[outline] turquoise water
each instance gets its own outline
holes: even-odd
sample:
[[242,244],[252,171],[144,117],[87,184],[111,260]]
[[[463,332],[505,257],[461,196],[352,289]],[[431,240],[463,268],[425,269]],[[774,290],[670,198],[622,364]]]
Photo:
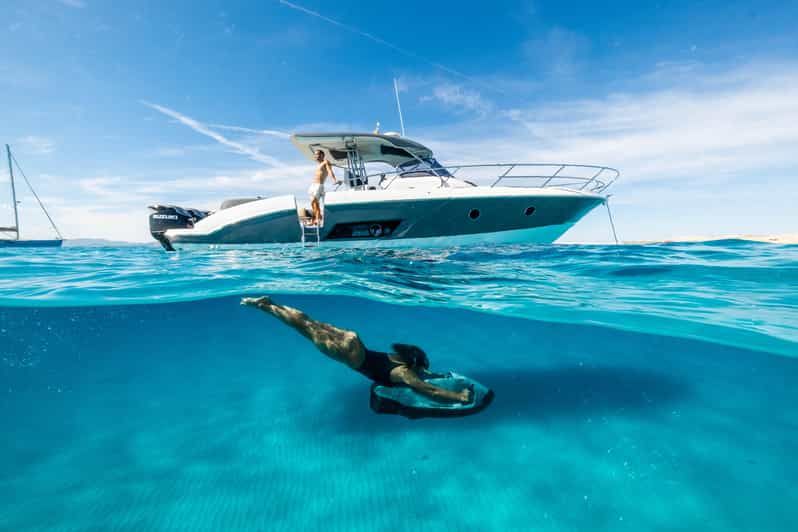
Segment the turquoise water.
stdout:
[[[69,248],[21,253],[0,251],[0,447],[0,530],[674,530],[798,530],[798,439],[798,248],[729,241],[704,244],[645,246],[542,246],[415,251],[299,250],[295,248],[219,250],[166,254],[154,248]],[[471,418],[414,420],[373,414],[368,407],[368,384],[361,376],[324,358],[304,338],[261,312],[238,305],[239,296],[263,293],[340,326],[357,330],[370,348],[386,350],[391,342],[418,343],[429,353],[434,369],[454,369],[492,386],[497,398],[487,410]]]

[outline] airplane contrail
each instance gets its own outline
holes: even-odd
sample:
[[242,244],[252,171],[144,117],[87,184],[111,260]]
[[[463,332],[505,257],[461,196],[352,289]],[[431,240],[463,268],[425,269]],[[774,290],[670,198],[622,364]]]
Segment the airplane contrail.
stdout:
[[414,52],[401,47],[372,34],[359,29],[326,16],[322,14],[286,0],[279,0],[280,4],[290,8],[320,19],[366,38],[372,41],[392,49],[408,57],[422,61],[433,67],[478,85],[484,85],[481,82],[463,73],[422,56]]
[[283,131],[264,129],[256,129],[239,126],[235,126],[220,124],[208,124],[209,128],[232,131],[254,134],[270,136],[278,138],[289,139],[291,134]]
[[211,138],[221,144],[233,149],[239,153],[247,156],[256,161],[276,167],[285,166],[282,162],[275,158],[262,153],[257,149],[231,140],[215,131],[205,124],[171,109],[162,106],[157,104],[145,101],[141,101],[141,103],[161,113],[174,119],[190,128],[196,132]]

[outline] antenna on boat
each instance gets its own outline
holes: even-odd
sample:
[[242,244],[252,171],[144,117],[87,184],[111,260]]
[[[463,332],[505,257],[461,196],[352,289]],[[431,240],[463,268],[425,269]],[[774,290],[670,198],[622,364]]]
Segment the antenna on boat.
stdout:
[[398,83],[396,78],[393,78],[393,83],[394,87],[397,106],[400,122],[401,134],[403,138],[405,135],[405,130],[402,113],[399,95]]

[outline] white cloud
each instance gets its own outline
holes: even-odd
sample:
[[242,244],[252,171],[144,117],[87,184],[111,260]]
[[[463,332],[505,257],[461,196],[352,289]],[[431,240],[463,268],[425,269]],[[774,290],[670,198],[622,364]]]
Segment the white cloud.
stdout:
[[313,166],[308,163],[281,167],[252,169],[233,172],[225,171],[204,174],[186,173],[171,175],[169,179],[153,179],[151,175],[144,178],[132,176],[98,176],[79,179],[78,183],[83,197],[89,204],[100,205],[122,209],[154,203],[178,203],[207,208],[216,208],[222,200],[236,195],[241,196],[270,195],[302,192],[312,176]]
[[403,76],[398,76],[400,77],[394,78],[396,83],[396,88],[400,93],[409,91],[409,85],[407,81]]
[[231,194],[260,195],[296,192],[305,188],[312,175],[313,167],[309,165],[296,165],[277,168],[255,169],[236,172],[222,172],[206,175],[185,175],[165,181],[128,181],[126,188],[137,194],[149,197],[149,201],[212,201],[208,206],[214,206]]
[[[549,102],[496,110],[487,116],[457,124],[446,124],[420,132],[419,139],[434,149],[440,161],[453,163],[522,161],[566,162],[608,165],[621,169],[621,179],[614,189],[614,214],[622,238],[639,240],[699,233],[794,232],[798,219],[785,196],[795,198],[798,187],[798,159],[795,155],[798,135],[798,62],[778,64],[750,64],[722,71],[710,71],[701,64],[659,64],[656,75],[646,75],[627,91],[578,100]],[[596,211],[586,223],[580,224],[568,237],[578,240],[607,240],[606,212]]]
[[103,176],[104,177],[83,178],[78,180],[78,184],[84,193],[93,196],[96,200],[101,200],[103,205],[125,205],[145,201],[135,188],[135,184],[129,179],[118,176],[113,176],[109,177]]
[[118,184],[120,180],[119,178],[96,177],[98,178],[88,178],[80,179],[78,183],[83,190],[85,192],[102,198],[111,196],[113,193],[108,190],[107,185]]
[[[644,240],[699,233],[795,232],[794,199],[798,193],[798,161],[794,154],[798,137],[798,63],[746,65],[722,71],[711,71],[698,62],[676,63],[661,62],[653,72],[629,84],[629,90],[580,99],[501,107],[499,98],[492,102],[474,90],[438,80],[424,82],[402,79],[414,91],[422,88],[431,95],[427,99],[463,111],[459,121],[449,121],[433,128],[419,127],[413,137],[431,146],[442,161],[452,163],[526,161],[593,163],[614,166],[623,172],[611,204],[621,239]],[[146,104],[226,147],[262,163],[264,143],[274,142],[275,154],[295,163],[259,167],[246,170],[164,170],[162,179],[151,173],[125,177],[95,176],[78,181],[86,210],[53,206],[58,224],[66,214],[72,219],[63,222],[68,236],[102,236],[147,241],[145,204],[164,202],[214,209],[226,197],[303,193],[313,167],[289,156],[292,150],[284,132],[218,124],[206,124],[156,104]],[[596,210],[565,237],[569,240],[608,241],[610,234],[604,210]],[[294,129],[365,129],[351,124],[308,124]],[[103,226],[103,219],[128,226]]]
[[627,179],[658,179],[682,176],[730,176],[787,165],[796,166],[795,148],[798,140],[798,65],[777,75],[759,74],[744,81],[709,87],[682,88],[676,87],[639,93],[614,94],[606,97],[517,110],[507,113],[507,117],[523,127],[527,134],[526,144],[535,146],[531,151],[564,160],[583,159],[606,161],[625,167]]
[[148,242],[152,240],[149,234],[148,219],[149,212],[144,204],[131,205],[124,209],[100,204],[94,205],[58,205],[52,208],[53,216],[65,238],[100,238],[133,242]]
[[188,150],[182,147],[160,147],[155,150],[154,155],[158,157],[184,157]]
[[[798,63],[760,67],[748,66],[720,73],[703,74],[695,67],[688,82],[622,92],[586,99],[554,102],[500,109],[479,120],[479,128],[472,127],[470,119],[460,124],[447,124],[423,131],[421,136],[435,148],[440,157],[453,162],[471,162],[488,159],[508,160],[589,162],[616,166],[623,170],[625,182],[636,180],[671,180],[676,177],[696,177],[699,183],[711,176],[715,179],[749,175],[752,170],[765,171],[787,167],[795,170],[798,163],[794,154],[798,137]],[[480,100],[455,91],[438,92],[439,100],[479,108]]]
[[435,86],[431,95],[423,96],[419,99],[423,102],[436,101],[449,108],[473,112],[479,115],[485,115],[493,109],[493,104],[488,100],[484,99],[478,91],[466,88],[460,85],[448,83],[442,83]]
[[543,36],[530,39],[523,44],[522,49],[527,59],[536,70],[541,70],[556,76],[569,76],[575,74],[582,64],[585,56],[590,48],[590,41],[582,34],[560,27],[554,27],[546,32]]
[[252,160],[272,166],[283,166],[283,163],[271,156],[264,154],[257,148],[238,142],[232,140],[213,130],[210,126],[176,111],[154,103],[143,101],[141,103],[159,112],[176,120],[180,123],[203,135],[211,138],[217,142],[234,150],[234,151],[247,156]]
[[55,149],[55,142],[50,138],[38,136],[30,135],[19,139],[18,139],[16,143],[20,150],[32,154],[42,155],[52,153]]
[[[135,242],[150,242],[147,206],[156,203],[174,203],[189,207],[217,209],[222,200],[234,197],[268,196],[291,193],[302,193],[312,175],[312,167],[309,163],[277,168],[262,168],[233,172],[221,172],[205,175],[182,175],[166,180],[154,180],[131,176],[97,176],[77,179],[80,201],[69,200],[65,187],[69,187],[70,180],[55,176],[47,176],[52,185],[46,188],[50,194],[42,199],[66,238],[102,238]],[[26,237],[50,238],[52,231],[33,198],[23,196],[21,208],[24,217],[23,230]]]

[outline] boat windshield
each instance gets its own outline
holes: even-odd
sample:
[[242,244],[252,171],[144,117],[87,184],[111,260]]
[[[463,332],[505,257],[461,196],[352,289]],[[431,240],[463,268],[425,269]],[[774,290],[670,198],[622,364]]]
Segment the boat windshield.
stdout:
[[402,177],[417,177],[435,175],[443,177],[451,177],[451,175],[435,158],[423,158],[419,160],[414,159],[406,162],[398,166],[399,174]]

